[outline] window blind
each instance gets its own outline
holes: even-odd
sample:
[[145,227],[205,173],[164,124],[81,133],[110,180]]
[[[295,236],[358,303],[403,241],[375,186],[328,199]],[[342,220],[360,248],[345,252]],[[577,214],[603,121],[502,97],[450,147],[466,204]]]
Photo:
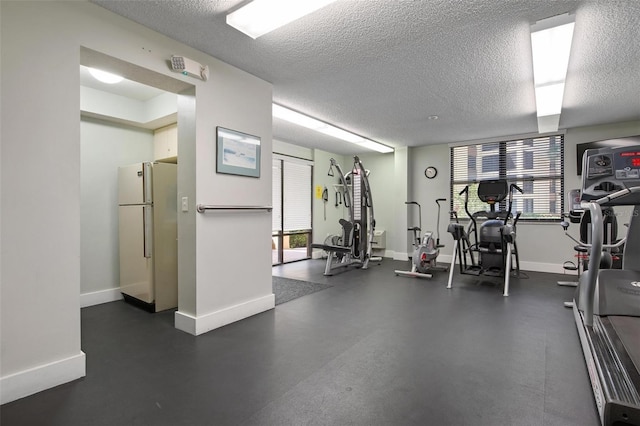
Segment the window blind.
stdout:
[[272,232],[279,232],[281,228],[282,218],[282,160],[273,160],[272,165],[272,204],[273,208],[272,213]]
[[[521,220],[561,220],[564,203],[564,135],[553,135],[542,137],[464,146],[451,147],[451,187],[450,206],[452,211],[456,211],[461,219],[468,217],[464,211],[464,195],[458,195],[469,184],[469,209],[472,213],[477,211],[488,210],[488,205],[480,201],[477,196],[478,181],[490,179],[507,179],[509,184],[514,183],[523,189],[523,195],[515,191],[512,212],[522,212]],[[496,210],[505,210],[508,199],[496,206]]]
[[312,184],[312,169],[311,165],[283,161],[283,170],[284,224],[283,231],[311,230]]

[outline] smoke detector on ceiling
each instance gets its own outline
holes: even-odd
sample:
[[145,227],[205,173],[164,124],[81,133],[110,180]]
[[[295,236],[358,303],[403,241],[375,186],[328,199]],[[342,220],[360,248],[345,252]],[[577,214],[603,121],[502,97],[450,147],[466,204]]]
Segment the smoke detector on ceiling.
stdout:
[[182,74],[202,79],[203,81],[207,81],[209,77],[209,70],[208,66],[204,66],[197,62],[188,58],[181,56],[172,55],[171,60],[171,66],[173,71],[182,73]]

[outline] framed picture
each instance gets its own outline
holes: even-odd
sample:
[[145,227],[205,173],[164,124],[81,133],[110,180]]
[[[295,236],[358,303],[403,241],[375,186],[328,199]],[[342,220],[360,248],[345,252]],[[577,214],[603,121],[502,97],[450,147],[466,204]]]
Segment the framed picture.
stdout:
[[229,174],[253,177],[260,177],[260,159],[261,139],[255,136],[221,127],[217,127],[217,173]]

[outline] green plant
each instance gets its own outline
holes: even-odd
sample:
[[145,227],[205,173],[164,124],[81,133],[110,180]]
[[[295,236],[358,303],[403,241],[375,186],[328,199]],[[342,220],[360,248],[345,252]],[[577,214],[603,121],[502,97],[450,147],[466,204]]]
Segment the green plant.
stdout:
[[289,247],[292,248],[296,248],[307,247],[307,234],[295,234],[289,236]]

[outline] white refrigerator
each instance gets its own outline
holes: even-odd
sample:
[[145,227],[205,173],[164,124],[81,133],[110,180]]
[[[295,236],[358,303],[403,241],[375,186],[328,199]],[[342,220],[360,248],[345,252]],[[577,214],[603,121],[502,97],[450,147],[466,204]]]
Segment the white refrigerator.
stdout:
[[121,292],[126,300],[153,312],[165,310],[177,307],[177,164],[144,162],[118,168],[118,178],[120,287]]

